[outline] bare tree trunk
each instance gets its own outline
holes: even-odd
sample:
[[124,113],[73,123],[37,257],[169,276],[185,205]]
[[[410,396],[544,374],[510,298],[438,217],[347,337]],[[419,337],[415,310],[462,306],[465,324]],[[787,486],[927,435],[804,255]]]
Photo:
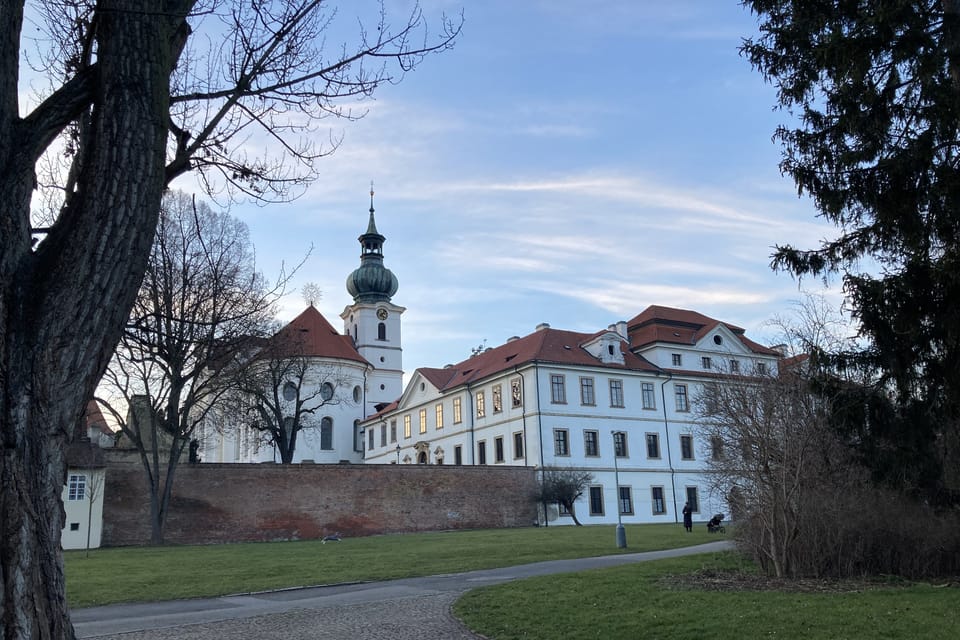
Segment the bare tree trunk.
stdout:
[[[4,515],[0,537],[0,635],[3,640],[74,638],[66,603],[60,543],[64,514],[60,496],[65,478],[65,449],[72,426],[77,423],[116,342],[143,273],[156,222],[163,185],[165,133],[169,91],[171,19],[159,19],[172,3],[159,1],[104,0],[98,35],[98,63],[81,81],[68,83],[36,110],[29,121],[19,119],[16,86],[22,2],[3,2],[0,10],[0,207],[0,332],[0,436],[0,511]],[[83,177],[47,237],[33,250],[29,219],[34,163],[52,137],[88,105],[92,103],[90,137],[81,148]]]

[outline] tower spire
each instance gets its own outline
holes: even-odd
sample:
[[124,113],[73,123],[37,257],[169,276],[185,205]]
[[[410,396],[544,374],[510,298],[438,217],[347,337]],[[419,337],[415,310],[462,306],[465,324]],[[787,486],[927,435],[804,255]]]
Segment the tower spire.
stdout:
[[347,290],[356,302],[389,301],[398,288],[398,282],[396,276],[383,265],[383,244],[385,237],[378,232],[375,223],[373,198],[374,194],[373,184],[371,180],[370,197],[369,222],[366,232],[357,238],[361,245],[361,266],[347,277]]

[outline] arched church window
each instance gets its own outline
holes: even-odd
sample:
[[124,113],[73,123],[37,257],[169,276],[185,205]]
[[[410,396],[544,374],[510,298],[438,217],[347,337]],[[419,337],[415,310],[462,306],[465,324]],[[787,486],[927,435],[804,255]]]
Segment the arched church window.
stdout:
[[426,452],[420,452],[418,456],[418,464],[427,464],[427,456]]
[[386,328],[385,323],[381,322],[378,325],[378,340],[386,340]]
[[333,421],[331,417],[328,416],[321,419],[321,450],[333,450]]
[[288,381],[283,385],[282,393],[284,400],[288,401],[292,401],[296,399],[297,395],[297,389],[296,385]]

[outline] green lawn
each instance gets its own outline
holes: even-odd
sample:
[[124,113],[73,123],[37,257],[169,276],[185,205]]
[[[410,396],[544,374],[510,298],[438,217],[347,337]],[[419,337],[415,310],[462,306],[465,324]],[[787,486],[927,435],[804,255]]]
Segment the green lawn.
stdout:
[[718,640],[750,638],[769,638],[817,640],[908,638],[912,640],[952,638],[960,636],[960,590],[956,586],[914,585],[825,593],[793,593],[762,591],[707,591],[695,589],[676,590],[657,583],[662,575],[690,573],[702,568],[740,568],[734,554],[709,554],[572,574],[548,576],[479,589],[466,594],[455,606],[455,611],[471,629],[496,640],[578,639],[593,638],[613,639],[654,638],[661,640]]
[[[160,600],[229,594],[297,586],[386,579],[457,572],[540,561],[620,553],[615,546],[615,528],[611,526],[559,527],[469,531],[349,538],[337,543],[322,544],[318,541],[190,546],[137,547],[92,550],[64,552],[69,606],[80,607],[111,603]],[[685,546],[719,539],[698,526],[692,534],[685,533],[680,525],[627,525],[627,553]]]

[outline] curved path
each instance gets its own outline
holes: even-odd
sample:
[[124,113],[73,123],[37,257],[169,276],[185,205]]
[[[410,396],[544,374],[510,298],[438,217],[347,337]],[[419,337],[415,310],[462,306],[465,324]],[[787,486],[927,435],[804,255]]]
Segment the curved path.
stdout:
[[451,604],[465,592],[476,587],[536,576],[577,571],[731,549],[732,542],[719,541],[691,547],[650,552],[565,560],[548,561],[502,568],[388,581],[302,588],[222,597],[139,604],[123,604],[73,610],[71,614],[78,638],[106,638],[112,640],[231,640],[242,638],[297,640],[331,639],[372,640],[455,640],[480,638],[464,627],[450,612]]

